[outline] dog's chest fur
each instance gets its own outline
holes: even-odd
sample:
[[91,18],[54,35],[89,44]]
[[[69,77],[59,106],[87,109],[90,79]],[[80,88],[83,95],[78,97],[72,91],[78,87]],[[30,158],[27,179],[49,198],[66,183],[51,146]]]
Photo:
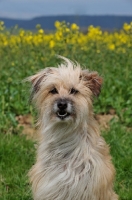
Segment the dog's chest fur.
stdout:
[[[83,134],[78,131],[74,132],[71,134],[67,131],[64,137],[63,133],[56,135],[56,130],[53,131],[51,138],[51,133],[46,132],[44,140],[42,140],[38,150],[38,156],[37,163],[33,167],[31,172],[33,185],[35,191],[35,200],[100,200],[96,197],[101,195],[100,189],[104,183],[105,178],[107,188],[109,173],[107,167],[107,158],[97,150],[102,148],[104,145],[106,149],[104,140],[102,138],[98,138],[95,146],[94,141],[89,140],[87,132],[83,132]],[[104,193],[102,193],[102,199],[104,199]],[[94,134],[94,139],[96,138]]]

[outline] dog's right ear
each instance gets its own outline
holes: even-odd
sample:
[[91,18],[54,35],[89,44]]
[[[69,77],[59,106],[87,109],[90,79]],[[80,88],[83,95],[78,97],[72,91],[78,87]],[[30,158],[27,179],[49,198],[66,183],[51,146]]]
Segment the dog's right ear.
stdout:
[[99,96],[100,93],[103,80],[102,77],[99,76],[97,72],[93,71],[94,72],[90,72],[87,70],[83,70],[82,72],[82,76],[86,86],[91,90],[94,96]]
[[46,69],[42,70],[36,74],[29,77],[24,80],[27,81],[31,83],[32,85],[31,100],[33,98],[34,94],[35,94],[40,90],[40,86],[42,82],[44,82],[49,73],[51,73],[52,69],[50,68],[44,68]]

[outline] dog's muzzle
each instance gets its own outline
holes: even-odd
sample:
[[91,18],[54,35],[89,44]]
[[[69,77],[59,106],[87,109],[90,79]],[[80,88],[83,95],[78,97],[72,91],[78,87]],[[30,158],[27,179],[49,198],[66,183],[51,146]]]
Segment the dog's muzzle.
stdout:
[[71,101],[70,101],[67,99],[58,99],[55,103],[54,110],[58,118],[62,119],[60,120],[64,120],[64,119],[69,117],[71,115],[72,111],[72,105]]

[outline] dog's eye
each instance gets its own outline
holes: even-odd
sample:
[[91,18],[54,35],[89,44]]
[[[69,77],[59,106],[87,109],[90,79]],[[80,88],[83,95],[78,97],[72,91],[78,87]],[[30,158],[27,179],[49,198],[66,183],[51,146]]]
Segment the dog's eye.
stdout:
[[49,92],[53,94],[58,94],[58,92],[56,88],[54,88]]
[[79,91],[73,88],[70,90],[70,94],[77,94],[78,92]]

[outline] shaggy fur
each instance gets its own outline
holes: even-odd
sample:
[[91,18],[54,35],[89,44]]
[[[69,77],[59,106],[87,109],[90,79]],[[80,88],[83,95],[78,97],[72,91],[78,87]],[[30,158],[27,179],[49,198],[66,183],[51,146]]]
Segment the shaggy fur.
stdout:
[[117,200],[118,198],[113,189],[113,182],[115,171],[109,153],[109,148],[102,137],[100,136],[100,132],[97,124],[94,118],[92,106],[92,100],[93,96],[98,96],[100,92],[102,82],[102,78],[98,76],[98,72],[90,72],[87,70],[82,70],[79,64],[77,62],[76,64],[65,58],[61,57],[64,61],[58,68],[50,67],[52,68],[47,68],[28,78],[28,81],[31,81],[32,85],[32,98],[39,112],[39,129],[40,137],[37,152],[37,157],[35,165],[32,168],[29,173],[33,194],[34,200]]

